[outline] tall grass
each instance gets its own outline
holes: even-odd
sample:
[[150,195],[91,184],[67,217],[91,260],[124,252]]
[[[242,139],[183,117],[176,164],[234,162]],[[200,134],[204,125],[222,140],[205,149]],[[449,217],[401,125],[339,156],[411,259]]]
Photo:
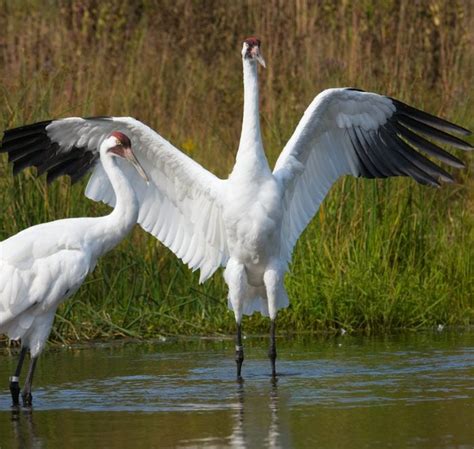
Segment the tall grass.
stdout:
[[[240,133],[242,108],[241,40],[249,34],[259,34],[268,69],[260,72],[262,123],[269,162],[274,162],[310,100],[322,89],[334,86],[354,86],[391,95],[473,129],[474,21],[471,0],[448,1],[366,0],[351,3],[345,0],[244,2],[167,0],[117,1],[1,0],[0,5],[0,129],[49,118],[76,115],[132,115],[144,121],[219,176],[225,177],[232,167]],[[472,156],[461,154],[469,168],[456,175],[460,183],[439,189],[423,188],[404,178],[381,181],[346,179],[339,181],[298,243],[286,282],[292,305],[279,315],[279,329],[303,331],[344,328],[377,331],[398,327],[424,327],[437,323],[466,324],[474,321],[474,213]],[[229,333],[234,329],[233,316],[226,310],[226,288],[219,273],[204,285],[164,247],[137,227],[129,238],[103,259],[76,296],[61,307],[53,335],[56,339],[81,339],[121,335],[194,334]],[[0,160],[0,240],[33,224],[64,217],[105,215],[109,209],[84,198],[85,181],[72,189],[65,178],[49,187],[30,170],[13,179],[5,157]],[[258,315],[245,320],[246,332],[266,331],[268,323]]]

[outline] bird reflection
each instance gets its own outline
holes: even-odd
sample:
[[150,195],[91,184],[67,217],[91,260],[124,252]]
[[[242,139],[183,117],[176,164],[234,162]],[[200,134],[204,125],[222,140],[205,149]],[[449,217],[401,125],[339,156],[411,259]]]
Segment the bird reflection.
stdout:
[[237,401],[235,411],[233,415],[234,421],[233,431],[230,437],[230,447],[234,448],[246,448],[247,446],[245,441],[244,422],[244,387],[243,382],[238,382],[236,394]]
[[[234,404],[235,408],[233,415],[233,421],[234,421],[232,433],[228,439],[230,448],[235,448],[244,449],[257,447],[271,449],[280,449],[291,447],[288,429],[282,429],[287,423],[285,420],[281,421],[281,412],[287,408],[287,397],[283,397],[279,394],[278,387],[276,382],[272,382],[270,390],[263,393],[261,391],[246,395],[244,383],[239,383],[236,390],[236,400]],[[266,403],[267,407],[262,407]],[[267,427],[267,432],[263,431]]]
[[267,441],[269,449],[274,449],[281,448],[279,427],[278,406],[278,399],[279,401],[277,386],[276,382],[272,382],[272,388],[270,392],[269,406],[271,414],[271,420],[270,425],[268,431]]
[[25,410],[18,407],[12,409],[11,416],[12,429],[18,449],[41,449],[47,446],[43,438],[38,435],[37,429],[34,423],[32,411],[31,410]]

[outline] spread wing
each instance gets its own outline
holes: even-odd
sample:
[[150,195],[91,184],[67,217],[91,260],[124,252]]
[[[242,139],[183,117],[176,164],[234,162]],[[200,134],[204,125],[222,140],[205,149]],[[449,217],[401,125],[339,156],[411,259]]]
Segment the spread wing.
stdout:
[[278,159],[273,173],[285,188],[284,203],[284,217],[282,227],[283,242],[282,255],[288,263],[296,241],[316,212],[331,187],[339,177],[350,174],[356,177],[381,178],[396,176],[408,176],[423,184],[439,186],[441,182],[453,182],[452,176],[420,153],[421,151],[451,166],[458,168],[464,167],[463,162],[434,144],[431,140],[466,150],[473,148],[470,144],[448,133],[451,132],[469,136],[469,131],[437,117],[414,108],[392,98],[349,88],[325,90],[313,100]]
[[29,166],[36,166],[39,174],[47,172],[48,183],[62,175],[69,175],[74,183],[91,170],[92,176],[86,189],[86,195],[93,200],[105,202],[113,207],[115,200],[114,192],[100,162],[98,149],[102,141],[113,131],[121,131],[127,134],[131,140],[135,154],[144,168],[150,180],[149,186],[127,163],[122,166],[134,187],[140,206],[138,224],[157,238],[193,269],[200,269],[200,282],[204,282],[219,266],[227,264],[228,254],[225,232],[223,224],[220,192],[225,181],[218,178],[176,148],[149,127],[137,120],[127,117],[93,117],[89,118],[68,118],[43,122],[5,131],[0,151],[7,152],[15,174]]

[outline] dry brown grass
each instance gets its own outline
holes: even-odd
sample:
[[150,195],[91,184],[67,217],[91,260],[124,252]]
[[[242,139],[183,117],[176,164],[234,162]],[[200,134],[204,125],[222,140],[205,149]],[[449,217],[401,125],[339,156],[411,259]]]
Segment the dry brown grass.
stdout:
[[[221,177],[231,169],[240,133],[242,108],[241,39],[254,33],[261,37],[268,70],[260,71],[263,132],[269,158],[274,161],[309,102],[322,89],[335,86],[354,86],[395,96],[474,129],[474,10],[471,0],[444,1],[434,0],[291,1],[278,0],[246,2],[169,0],[120,1],[116,0],[0,0],[0,129],[47,118],[75,115],[132,115],[146,122]],[[417,188],[406,180],[378,183],[346,181],[338,185],[299,245],[288,288],[297,301],[281,320],[306,328],[333,327],[342,322],[351,327],[423,326],[438,320],[455,323],[472,320],[474,290],[472,177],[468,169],[461,177],[462,184],[439,191]],[[103,332],[120,333],[114,326],[144,335],[165,329],[170,332],[214,332],[232,327],[232,316],[224,314],[224,286],[219,279],[196,291],[195,278],[143,232],[135,231],[132,240],[106,259],[104,266],[75,299],[79,306],[65,308],[58,328],[66,335],[99,335]],[[100,213],[106,209],[85,201],[79,187],[71,191],[66,180],[49,189],[26,174],[13,183],[4,158],[0,164],[0,239],[32,224],[49,219]],[[125,259],[132,265],[130,277],[117,280],[115,276]],[[108,289],[120,283],[121,300],[109,303]],[[261,326],[257,317],[250,322]]]
[[[198,159],[216,163],[214,169],[222,174],[231,168],[240,130],[242,102],[240,48],[243,37],[256,33],[261,37],[268,70],[261,73],[263,119],[268,139],[272,145],[283,143],[306,107],[317,92],[329,86],[355,86],[400,97],[448,117],[456,113],[457,118],[465,119],[472,104],[474,9],[470,0],[452,1],[293,1],[244,2],[171,0],[151,1],[84,0],[72,1],[5,0],[1,2],[0,71],[4,92],[3,120],[6,127],[44,117],[83,114],[136,115],[179,143],[192,139]],[[278,144],[271,152],[275,155],[279,150]]]

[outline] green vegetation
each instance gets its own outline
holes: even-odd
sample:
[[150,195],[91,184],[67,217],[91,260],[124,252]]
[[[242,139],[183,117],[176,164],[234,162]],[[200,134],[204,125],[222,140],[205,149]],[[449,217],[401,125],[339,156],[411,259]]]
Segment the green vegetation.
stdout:
[[[116,1],[0,0],[0,129],[49,118],[76,115],[132,115],[144,121],[219,176],[226,176],[233,164],[241,127],[242,91],[240,50],[242,38],[258,32],[268,69],[260,71],[262,122],[268,157],[273,163],[311,99],[325,87],[354,86],[392,95],[474,130],[474,12],[470,0],[449,1],[365,0],[358,2],[339,1],[249,2],[166,0]],[[381,181],[345,179],[338,182],[297,245],[287,283],[292,306],[279,314],[279,330],[310,331],[343,328],[379,331],[401,327],[417,328],[439,324],[462,325],[474,322],[474,212],[472,155],[456,153],[469,165],[465,171],[455,173],[459,183],[438,189],[422,187],[404,178]],[[233,315],[227,311],[226,290],[219,272],[204,285],[161,244],[137,227],[129,238],[105,258],[74,298],[60,308],[52,336],[56,341],[119,336],[153,337],[159,334],[213,334],[234,332]],[[106,214],[109,208],[84,198],[85,181],[71,188],[67,178],[48,186],[30,170],[13,179],[5,157],[0,158],[0,240],[28,226],[58,218]],[[258,315],[244,321],[246,333],[265,332],[269,323]]]

